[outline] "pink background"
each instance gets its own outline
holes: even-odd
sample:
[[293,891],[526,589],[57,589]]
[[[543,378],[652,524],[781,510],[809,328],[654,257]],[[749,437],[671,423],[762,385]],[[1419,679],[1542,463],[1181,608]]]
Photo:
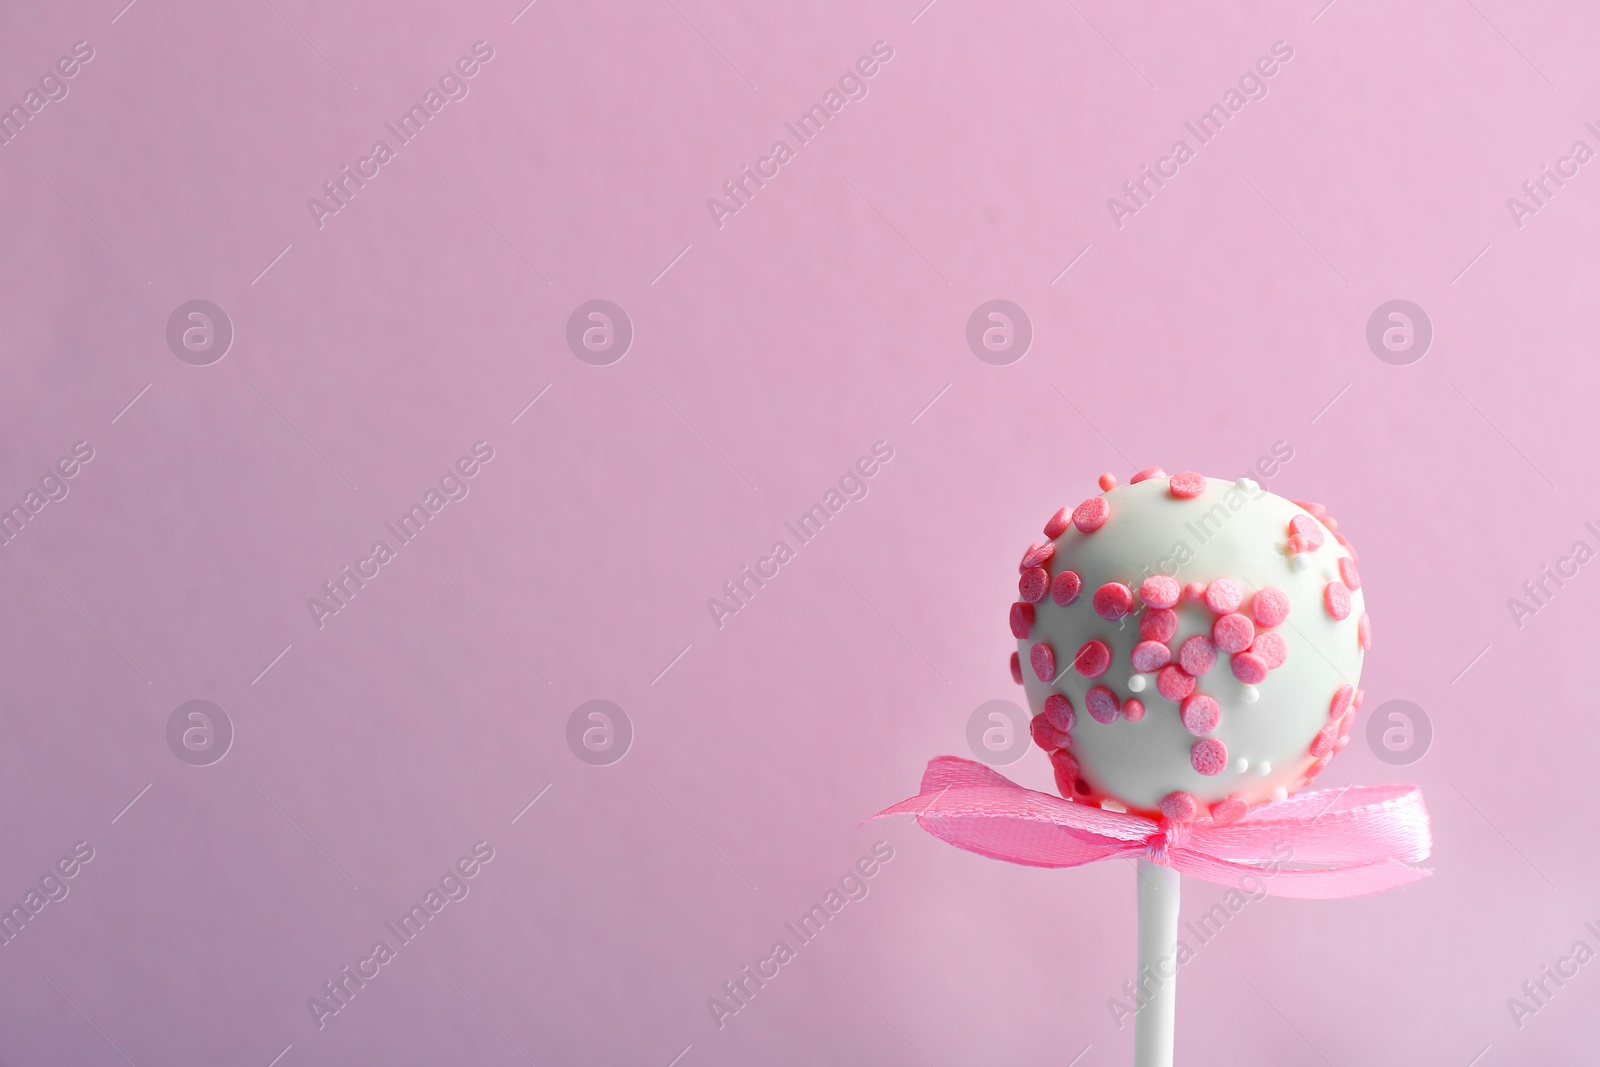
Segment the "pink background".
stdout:
[[[1505,602],[1600,519],[1594,456],[1594,269],[1600,182],[1591,163],[1519,229],[1505,202],[1600,118],[1595,13],[1581,4],[1344,1],[1159,10],[1102,3],[730,5],[709,2],[361,4],[76,1],[0,11],[0,101],[10,106],[79,39],[95,57],[1,150],[0,502],[10,507],[79,439],[96,455],[0,555],[2,903],[9,908],[78,840],[96,855],[0,956],[0,1064],[570,1064],[1121,1064],[1132,1055],[1106,1004],[1133,970],[1133,873],[1124,863],[1053,873],[994,864],[865,815],[912,792],[929,756],[966,753],[967,717],[984,700],[1020,698],[1005,669],[1017,555],[1052,510],[1148,463],[1234,477],[1283,440],[1294,453],[1271,489],[1327,502],[1360,547],[1376,632],[1366,707],[1410,699],[1432,719],[1433,748],[1407,768],[1381,763],[1361,736],[1320,782],[1420,781],[1436,821],[1435,877],[1377,899],[1252,903],[1182,972],[1179,1063],[1491,1064],[1592,1062],[1600,970],[1587,966],[1519,1029],[1505,1003],[1600,920],[1594,836],[1593,565],[1517,629]],[[305,604],[480,439],[496,453],[456,502],[319,631]],[[470,887],[319,1031],[306,1003],[480,839],[496,850]],[[879,439],[895,450],[870,487],[720,630],[705,605]],[[1295,51],[1256,100],[1120,230],[1105,203],[1280,39]],[[720,1031],[706,1004],[882,838],[895,850],[869,888]],[[479,39],[495,53],[455,101],[320,230],[305,205]],[[719,230],[705,204],[880,39],[895,54],[827,128]],[[1037,332],[1021,362],[991,367],[966,348],[966,317],[993,297],[1019,303]],[[621,304],[637,333],[621,362],[592,367],[566,348],[567,316],[593,297]],[[624,708],[637,736],[621,763],[585,766],[565,741],[572,709],[600,697]],[[167,749],[167,718],[192,698],[223,706],[237,734],[222,762],[190,767]],[[237,334],[220,363],[190,367],[166,347],[167,317],[196,297],[222,306]],[[1381,363],[1363,339],[1372,309],[1398,297],[1423,306],[1436,336],[1420,363]],[[1033,751],[1005,772],[1044,788],[1047,762]],[[1221,895],[1187,882],[1186,918]]]

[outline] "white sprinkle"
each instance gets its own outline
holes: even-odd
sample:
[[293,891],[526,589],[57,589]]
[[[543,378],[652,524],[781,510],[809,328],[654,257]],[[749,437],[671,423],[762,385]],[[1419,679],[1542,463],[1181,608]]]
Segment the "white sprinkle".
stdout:
[[1241,757],[1234,762],[1234,769],[1236,773],[1245,773],[1249,768],[1249,762],[1247,758]]
[[1256,765],[1256,772],[1259,777],[1267,777],[1271,772],[1272,768],[1270,762],[1264,761]]
[[1146,676],[1141,674],[1133,674],[1128,681],[1127,686],[1130,691],[1136,693],[1143,692],[1148,684]]
[[1275,801],[1282,801],[1287,799],[1288,795],[1288,791],[1286,787],[1280,786],[1274,790],[1272,796]]
[[1125,805],[1117,801],[1109,799],[1105,799],[1100,802],[1102,809],[1115,812],[1126,813],[1128,809]]
[[1259,484],[1252,479],[1245,477],[1239,479],[1235,484],[1238,489],[1246,491],[1254,491],[1259,488]]
[[1291,560],[1292,566],[1296,571],[1304,571],[1308,569],[1310,565],[1310,561],[1305,553],[1295,553]]
[[1241,698],[1244,703],[1252,704],[1258,701],[1260,696],[1258,688],[1253,685],[1246,685],[1242,687]]

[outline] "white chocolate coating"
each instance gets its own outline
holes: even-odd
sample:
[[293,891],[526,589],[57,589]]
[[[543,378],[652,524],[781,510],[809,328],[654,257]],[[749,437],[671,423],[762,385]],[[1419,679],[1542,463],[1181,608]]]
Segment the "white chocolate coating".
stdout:
[[[1043,565],[1052,577],[1070,569],[1082,577],[1082,592],[1070,606],[1057,605],[1048,594],[1036,604],[1031,634],[1018,642],[1025,690],[1036,715],[1052,692],[1064,693],[1078,712],[1069,750],[1079,765],[1079,799],[1093,803],[1109,799],[1153,815],[1164,796],[1184,790],[1206,806],[1235,793],[1252,805],[1298,790],[1316,759],[1310,752],[1313,740],[1330,721],[1330,702],[1341,685],[1357,686],[1364,655],[1358,641],[1358,624],[1365,610],[1363,591],[1351,590],[1348,617],[1337,621],[1325,603],[1325,589],[1340,574],[1338,560],[1352,555],[1328,530],[1320,547],[1291,555],[1287,547],[1290,520],[1310,512],[1257,486],[1210,478],[1199,497],[1184,499],[1171,495],[1168,478],[1158,476],[1103,493],[1111,512],[1101,527],[1086,535],[1071,525],[1055,540],[1056,554]],[[1218,650],[1215,666],[1197,679],[1195,692],[1210,695],[1222,708],[1220,723],[1209,734],[1227,745],[1227,764],[1219,774],[1204,776],[1191,765],[1190,750],[1197,740],[1179,718],[1179,704],[1160,695],[1153,672],[1142,688],[1128,683],[1135,674],[1129,655],[1139,640],[1140,602],[1121,620],[1108,621],[1094,611],[1094,592],[1107,582],[1120,582],[1137,592],[1143,578],[1166,573],[1183,586],[1229,577],[1245,592],[1242,613],[1248,616],[1254,591],[1273,586],[1289,595],[1288,619],[1272,628],[1287,644],[1287,659],[1256,686],[1247,686],[1233,675],[1230,655]],[[1098,722],[1086,712],[1085,694],[1096,685],[1108,686],[1122,701],[1136,691],[1148,710],[1140,721]],[[1195,634],[1210,635],[1217,613],[1185,594],[1175,608],[1179,629],[1168,643],[1175,663],[1182,642]],[[1072,668],[1077,649],[1094,637],[1112,648],[1112,665],[1102,677],[1088,680]],[[1030,664],[1030,650],[1040,641],[1054,649],[1057,675],[1053,685],[1038,679]]]

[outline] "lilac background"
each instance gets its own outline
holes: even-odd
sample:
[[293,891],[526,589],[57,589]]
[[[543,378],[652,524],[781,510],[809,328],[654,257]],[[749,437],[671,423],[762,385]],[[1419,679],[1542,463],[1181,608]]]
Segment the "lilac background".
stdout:
[[[1600,118],[1592,9],[1488,0],[1206,5],[1202,12],[1099,3],[730,5],[707,2],[364,4],[115,0],[0,9],[0,101],[9,105],[79,39],[96,58],[1,152],[0,500],[10,507],[78,439],[96,456],[0,555],[0,699],[8,729],[0,757],[0,902],[9,908],[78,839],[96,856],[0,956],[0,1064],[480,1064],[1120,1064],[1132,1056],[1106,1005],[1133,967],[1133,879],[1125,864],[1050,873],[992,864],[865,815],[913,791],[928,756],[961,753],[972,708],[1018,694],[1005,670],[1015,557],[1052,510],[1148,463],[1232,477],[1283,440],[1295,451],[1271,489],[1327,502],[1359,546],[1376,628],[1366,708],[1408,698],[1432,718],[1433,748],[1412,767],[1386,766],[1359,739],[1320,782],[1420,781],[1436,821],[1435,877],[1378,899],[1253,903],[1182,973],[1180,1063],[1487,1064],[1592,1062],[1600,975],[1585,969],[1519,1031],[1505,1002],[1600,920],[1594,849],[1593,566],[1518,630],[1505,603],[1600,518],[1593,458],[1593,277],[1600,185],[1591,163],[1519,230],[1505,202]],[[719,631],[705,603],[880,438],[896,451],[871,488]],[[496,456],[429,528],[320,631],[305,602],[481,438]],[[480,838],[497,853],[455,902],[319,1032],[305,1003]],[[495,51],[470,88],[320,230],[305,203],[479,39]],[[881,837],[896,850],[870,888],[720,1031],[705,1005]],[[704,203],[880,39],[895,55],[830,126],[720,230]],[[1120,230],[1105,203],[1280,38],[1295,55],[1226,130]],[[1393,297],[1417,301],[1435,325],[1432,351],[1411,367],[1380,363],[1363,341],[1368,314]],[[620,363],[590,367],[565,347],[568,314],[596,296],[624,306],[638,335]],[[990,367],[965,347],[967,315],[996,296],[1023,306],[1037,337],[1020,363]],[[226,359],[197,369],[167,350],[167,316],[194,297],[216,301],[238,332]],[[567,749],[567,716],[594,697],[623,706],[637,737],[621,763],[592,768]],[[197,697],[221,704],[237,732],[226,759],[197,769],[167,750],[168,715]],[[1043,788],[1049,771],[1036,751],[1006,772]],[[1186,917],[1220,894],[1187,883]]]

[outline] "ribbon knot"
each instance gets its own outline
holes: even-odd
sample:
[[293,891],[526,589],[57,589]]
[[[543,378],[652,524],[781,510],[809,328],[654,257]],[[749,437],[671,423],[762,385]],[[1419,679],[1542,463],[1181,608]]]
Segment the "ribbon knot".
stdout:
[[1145,856],[1153,863],[1163,866],[1171,866],[1171,852],[1185,846],[1190,838],[1191,826],[1185,823],[1179,823],[1163,818],[1159,830],[1145,839]]
[[1385,785],[1305,792],[1255,808],[1236,822],[1220,826],[1210,820],[1182,824],[1103,808],[1024,788],[980,763],[944,755],[929,762],[919,795],[892,806],[872,818],[911,813],[923,829],[958,848],[1008,862],[1047,868],[1071,867],[1106,859],[1143,857],[1186,875],[1256,893],[1305,898],[1339,898],[1379,892],[1425,878],[1431,871],[1414,866],[1431,853],[1431,830],[1420,790],[1413,785]]

